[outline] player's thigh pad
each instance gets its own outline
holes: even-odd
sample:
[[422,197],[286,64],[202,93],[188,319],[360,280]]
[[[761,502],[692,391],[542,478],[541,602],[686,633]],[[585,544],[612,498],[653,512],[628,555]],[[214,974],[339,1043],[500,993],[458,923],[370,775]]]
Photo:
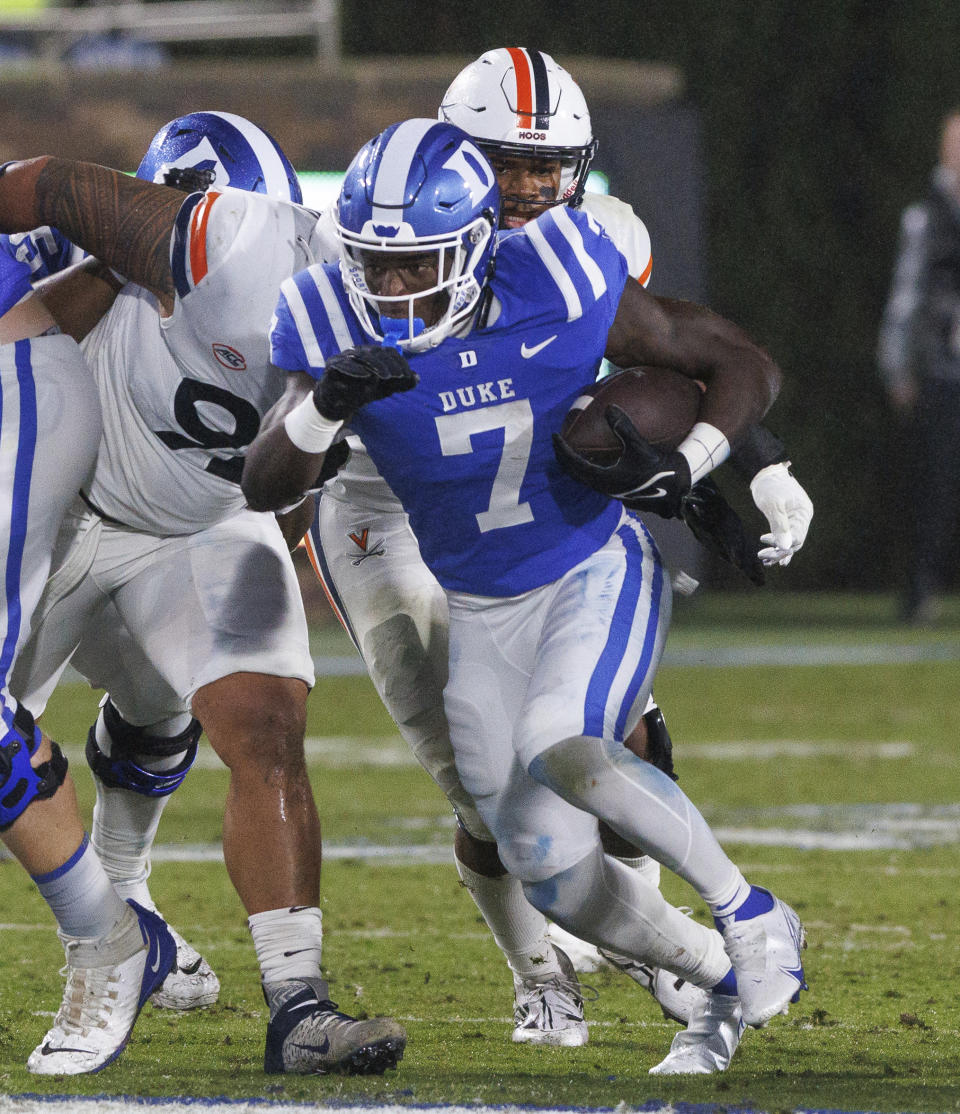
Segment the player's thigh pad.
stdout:
[[670,582],[652,538],[638,518],[625,515],[605,546],[557,581],[531,657],[529,686],[515,728],[515,749],[525,769],[538,754],[566,738],[585,735],[620,743],[630,734],[646,708],[669,627],[672,600]]
[[540,881],[570,867],[590,852],[598,839],[596,818],[569,805],[549,789],[533,780],[514,750],[514,727],[522,715],[538,633],[550,605],[553,591],[549,587],[513,599],[496,601],[457,593],[450,593],[450,677],[444,696],[457,767],[464,786],[497,843],[501,859],[508,870],[525,881]]
[[447,677],[448,645],[448,614],[445,594],[424,563],[404,512],[366,508],[325,492],[319,500],[317,514],[306,539],[309,558],[336,615],[359,650],[377,692],[414,755],[449,800],[467,831],[480,840],[492,838],[457,773],[443,705],[443,690]]
[[308,537],[308,551],[317,574],[334,609],[361,654],[373,682],[391,717],[402,724],[430,707],[440,707],[447,671],[447,607],[444,593],[421,559],[419,548],[403,512],[373,511],[324,494],[319,501],[318,512]]
[[95,567],[97,578],[111,583],[113,599],[122,622],[163,679],[188,705],[197,689],[238,671],[297,678],[312,686],[314,677],[305,613],[294,566],[274,516],[244,511],[194,534],[162,538],[105,525]]
[[123,622],[112,599],[107,599],[105,606],[89,617],[71,664],[93,687],[106,689],[114,706],[126,722],[140,726],[155,725],[190,711],[188,699],[176,692],[154,665],[139,642],[134,638]]

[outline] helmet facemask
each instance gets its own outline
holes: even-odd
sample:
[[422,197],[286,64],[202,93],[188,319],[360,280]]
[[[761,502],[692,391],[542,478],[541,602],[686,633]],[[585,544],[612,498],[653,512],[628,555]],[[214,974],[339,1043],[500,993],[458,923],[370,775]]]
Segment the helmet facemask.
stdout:
[[594,140],[586,147],[573,149],[564,147],[536,147],[524,144],[481,140],[474,140],[490,161],[502,182],[500,163],[504,160],[533,164],[549,161],[559,163],[559,178],[558,185],[552,197],[536,199],[502,190],[501,199],[504,204],[519,204],[539,211],[562,203],[576,208],[582,200],[591,162],[598,143]]
[[[496,176],[485,156],[463,131],[451,125],[427,119],[412,119],[391,126],[363,147],[345,174],[337,209],[341,277],[351,305],[366,335],[413,353],[433,348],[474,315],[492,271],[500,200]],[[384,273],[377,277],[377,264]]]
[[[475,312],[483,287],[482,277],[477,275],[493,234],[494,212],[486,210],[463,229],[432,237],[416,237],[408,226],[401,225],[396,236],[385,237],[377,234],[370,221],[358,235],[338,223],[337,230],[341,245],[340,270],[350,302],[364,329],[374,339],[396,344],[405,351],[420,352],[439,344]],[[434,282],[421,289],[400,294],[379,294],[370,289],[367,267],[371,264],[389,264],[390,257],[411,259],[422,256],[434,262]],[[426,299],[436,299],[437,310],[428,324],[415,310]],[[406,311],[398,316],[388,311],[400,307]]]

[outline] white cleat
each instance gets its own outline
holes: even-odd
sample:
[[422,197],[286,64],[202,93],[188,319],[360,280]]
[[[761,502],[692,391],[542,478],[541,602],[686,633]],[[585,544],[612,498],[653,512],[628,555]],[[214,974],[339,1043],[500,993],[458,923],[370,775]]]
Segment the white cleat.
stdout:
[[588,1029],[584,1018],[581,988],[572,964],[565,952],[554,945],[562,973],[540,980],[514,978],[515,994],[513,1042],[569,1047],[584,1046],[588,1040]]
[[654,967],[601,948],[600,955],[611,965],[625,974],[651,993],[660,1007],[665,1018],[686,1026],[696,1011],[702,1008],[708,992],[696,986],[688,981],[661,968]]
[[549,923],[546,934],[547,939],[562,950],[570,960],[575,970],[579,973],[592,973],[604,967],[606,962],[605,958],[597,947],[573,935],[554,923]]
[[216,1004],[220,989],[219,979],[207,962],[175,929],[167,925],[176,945],[176,959],[172,969],[160,987],[151,997],[151,1002],[154,1006],[183,1012]]
[[62,1003],[51,1029],[27,1060],[28,1071],[42,1075],[73,1075],[98,1072],[112,1062],[125,1048],[141,1008],[171,968],[175,955],[175,944],[162,918],[129,901],[130,911],[103,940],[69,939],[65,942],[67,957],[67,980]]
[[669,1053],[664,1060],[649,1070],[649,1074],[709,1074],[726,1070],[739,1043],[744,1027],[739,999],[735,996],[706,993],[704,1002],[692,1017],[687,1028],[674,1037]]
[[802,962],[802,950],[806,945],[804,929],[797,914],[787,905],[773,895],[773,909],[748,919],[724,924],[721,929],[725,948],[734,970],[745,1024],[760,1028],[774,1016],[787,1013],[791,1002],[797,1001],[801,990],[807,989]]

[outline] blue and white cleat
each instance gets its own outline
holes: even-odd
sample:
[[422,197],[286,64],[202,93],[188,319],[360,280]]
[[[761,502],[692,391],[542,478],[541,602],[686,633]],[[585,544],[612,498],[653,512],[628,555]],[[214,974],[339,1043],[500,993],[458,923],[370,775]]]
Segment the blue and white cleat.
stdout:
[[293,979],[272,986],[270,995],[264,994],[271,1006],[271,1015],[267,1030],[264,1069],[267,1074],[287,1073],[296,1074],[381,1074],[388,1069],[396,1068],[405,1048],[406,1036],[404,1029],[390,1017],[356,1019],[338,1011],[337,1004],[329,1000],[327,982],[321,979]]
[[793,909],[767,891],[754,887],[754,893],[769,896],[773,906],[747,919],[725,919],[725,923],[717,922],[723,936],[725,949],[734,969],[745,1024],[758,1028],[764,1026],[775,1015],[788,1013],[789,1003],[798,1001],[800,990],[807,990],[802,961],[802,950],[806,947],[805,933],[799,917]]
[[669,1053],[664,1060],[649,1070],[649,1074],[709,1074],[726,1070],[738,1046],[745,1027],[738,996],[706,993],[695,1009],[686,1028],[674,1037]]
[[115,1060],[126,1046],[139,1013],[150,995],[159,987],[175,962],[176,944],[161,917],[128,900],[129,910],[104,939],[66,938],[67,978],[63,999],[52,1028],[29,1057],[27,1067],[30,1072],[43,1075],[73,1075],[98,1072]]

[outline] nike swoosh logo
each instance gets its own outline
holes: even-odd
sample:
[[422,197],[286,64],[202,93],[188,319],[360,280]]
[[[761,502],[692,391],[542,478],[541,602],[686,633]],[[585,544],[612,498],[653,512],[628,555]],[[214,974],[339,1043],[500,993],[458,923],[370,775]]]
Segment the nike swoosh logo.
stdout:
[[555,334],[545,340],[531,347],[527,346],[526,342],[521,343],[521,356],[525,359],[531,358],[544,349],[557,338],[557,334]]
[[40,1051],[42,1056],[46,1056],[63,1052],[79,1053],[84,1054],[93,1054],[91,1049],[74,1048],[64,1046],[62,1047],[52,1047],[48,1044],[44,1044]]
[[322,1045],[308,1045],[295,1042],[292,1047],[307,1052],[315,1052],[321,1054],[325,1054],[329,1051],[330,1045],[330,1037],[325,1037]]
[[306,1008],[311,1008],[320,1004],[318,999],[314,998],[312,999],[296,1003],[284,1008],[288,1011],[298,1010]]
[[151,952],[148,958],[147,970],[152,974],[156,974],[159,970],[160,956],[160,947],[158,937],[154,936],[151,939]]
[[667,491],[661,487],[649,490],[653,484],[665,479],[674,477],[676,473],[672,470],[664,470],[653,475],[636,487],[622,494],[621,498],[644,499],[654,499],[667,495]]

